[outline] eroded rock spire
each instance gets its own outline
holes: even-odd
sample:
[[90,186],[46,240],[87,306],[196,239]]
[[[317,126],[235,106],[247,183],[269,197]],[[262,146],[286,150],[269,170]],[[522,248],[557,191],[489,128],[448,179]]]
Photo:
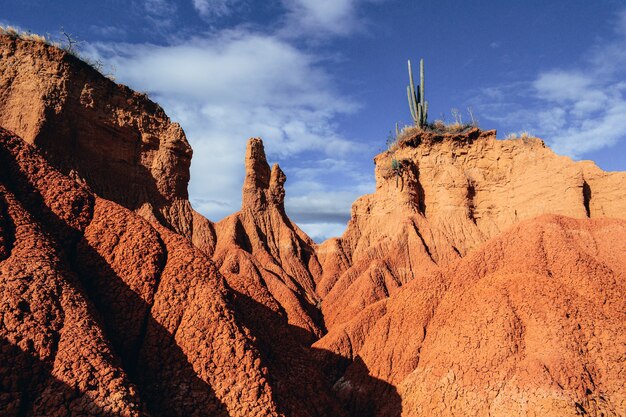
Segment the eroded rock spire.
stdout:
[[267,161],[262,140],[259,138],[251,138],[248,142],[246,153],[245,166],[246,172],[244,182],[242,200],[242,209],[261,210],[266,210],[268,206],[273,206],[283,211],[285,193],[284,188],[284,184],[286,180],[286,176],[277,164],[274,164],[271,170]]

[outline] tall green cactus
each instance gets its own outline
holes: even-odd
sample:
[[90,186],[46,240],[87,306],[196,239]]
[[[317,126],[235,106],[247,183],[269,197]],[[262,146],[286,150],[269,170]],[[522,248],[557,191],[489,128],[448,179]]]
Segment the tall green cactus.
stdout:
[[414,121],[415,125],[421,128],[425,127],[427,123],[427,119],[428,103],[425,99],[424,66],[424,62],[422,58],[420,61],[420,82],[419,89],[416,91],[413,78],[411,63],[408,59],[409,85],[407,88],[407,93],[411,114]]

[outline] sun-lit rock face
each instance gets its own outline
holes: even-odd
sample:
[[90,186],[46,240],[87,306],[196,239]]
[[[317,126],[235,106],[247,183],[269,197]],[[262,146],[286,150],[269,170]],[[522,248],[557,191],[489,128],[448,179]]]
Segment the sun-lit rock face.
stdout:
[[[427,273],[421,273],[391,296],[370,305],[353,318],[335,327],[313,346],[324,352],[334,352],[324,368],[333,370],[342,369],[337,357],[345,357],[354,361],[334,375],[338,382],[335,386],[347,403],[355,405],[355,415],[369,407],[374,407],[376,416],[435,416],[476,415],[482,416],[541,415],[593,415],[618,416],[626,405],[626,395],[623,384],[623,348],[625,341],[623,310],[626,305],[626,221],[615,219],[576,219],[552,214],[522,222],[478,248],[456,263]],[[371,398],[382,399],[373,404]],[[386,385],[371,381],[386,381]]]
[[192,239],[209,254],[213,250],[215,237],[212,224],[193,211],[189,203],[187,189],[192,151],[181,127],[176,123],[172,123],[163,110],[146,96],[107,79],[90,66],[60,49],[40,42],[16,39],[0,34],[0,126],[13,131],[26,141],[38,147],[52,164],[63,173],[87,184],[99,195],[138,212],[146,218],[154,217],[169,228]]
[[[322,310],[329,333],[313,345],[323,352],[334,352],[325,367],[337,382],[334,387],[346,404],[353,404],[355,416],[372,406],[376,415],[430,416],[435,415],[513,415],[530,412],[546,415],[574,415],[583,409],[594,415],[612,415],[623,407],[625,394],[618,382],[623,366],[618,365],[617,345],[608,340],[621,340],[619,315],[626,298],[624,287],[626,248],[623,243],[624,221],[601,219],[607,217],[626,218],[626,186],[626,173],[605,173],[589,161],[577,162],[554,154],[540,139],[496,140],[495,133],[474,129],[461,134],[416,133],[375,158],[377,187],[374,194],[363,196],[353,204],[352,217],[344,236],[320,244],[317,253],[324,271],[316,289],[323,299]],[[595,326],[602,328],[607,339],[597,340]],[[603,346],[604,350],[578,349],[588,345]],[[372,397],[397,399],[372,403]],[[336,357],[350,358],[348,367]],[[583,320],[587,330],[576,327]],[[598,367],[589,375],[591,364]],[[613,294],[610,303],[605,291]],[[522,397],[526,408],[519,408]]]
[[[496,140],[495,131],[470,130],[459,134],[439,134],[431,132],[418,132],[405,137],[395,147],[375,157],[377,186],[375,193],[361,197],[352,207],[352,217],[343,236],[323,243],[317,252],[324,271],[317,285],[318,292],[323,298],[322,309],[328,329],[351,318],[369,304],[386,297],[404,283],[411,281],[416,275],[449,265],[479,247],[487,240],[522,220],[549,213],[581,218],[611,217],[626,218],[626,186],[626,173],[606,173],[589,161],[574,162],[569,158],[556,155],[539,139]],[[402,170],[393,170],[394,164],[402,165]]]
[[623,348],[626,343],[623,313],[626,309],[626,173],[604,173],[592,163],[557,156],[539,139],[496,140],[495,132],[470,129],[454,134],[413,130],[376,158],[376,191],[355,201],[345,235],[317,245],[286,216],[284,205],[286,176],[277,164],[269,167],[261,139],[248,140],[241,210],[215,224],[191,209],[187,194],[191,150],[181,128],[169,120],[160,107],[142,95],[106,79],[84,63],[51,45],[0,35],[0,122],[26,139],[0,127],[0,408],[6,415],[197,416],[372,417],[558,415],[620,416],[625,407]]

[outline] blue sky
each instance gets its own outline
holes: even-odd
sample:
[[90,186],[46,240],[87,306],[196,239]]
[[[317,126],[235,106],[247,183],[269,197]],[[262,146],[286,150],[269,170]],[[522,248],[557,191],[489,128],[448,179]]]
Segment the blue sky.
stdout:
[[117,81],[149,94],[183,127],[194,149],[190,197],[195,207],[214,222],[239,209],[245,145],[248,136],[263,137],[270,162],[279,162],[287,176],[287,213],[316,240],[343,233],[352,202],[361,195],[374,191],[373,156],[384,149],[387,136],[397,122],[410,123],[405,87],[407,83],[406,60],[426,59],[426,93],[430,106],[429,118],[450,120],[453,107],[465,113],[470,106],[483,129],[497,129],[500,137],[523,130],[542,138],[558,152],[579,159],[593,159],[604,170],[626,170],[626,6],[622,0],[583,1],[579,0],[487,0],[478,2],[395,0],[123,0],[77,1],[2,0],[0,23],[58,37],[60,26],[80,40],[83,55],[101,58]]

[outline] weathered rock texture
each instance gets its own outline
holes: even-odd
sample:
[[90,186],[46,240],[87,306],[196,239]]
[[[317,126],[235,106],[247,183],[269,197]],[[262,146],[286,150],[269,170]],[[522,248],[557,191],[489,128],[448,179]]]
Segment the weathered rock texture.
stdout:
[[192,209],[186,196],[191,150],[179,125],[171,123],[161,108],[147,98],[109,80],[78,59],[52,46],[0,35],[0,124],[21,134],[27,142],[0,127],[0,411],[7,416],[89,415],[108,416],[245,416],[342,417],[568,415],[618,416],[626,409],[624,351],[626,337],[626,173],[605,173],[590,162],[577,162],[553,154],[539,139],[495,140],[495,133],[474,129],[459,134],[405,133],[398,145],[376,157],[376,192],[355,202],[346,234],[317,246],[285,215],[285,175],[277,165],[269,169],[261,140],[249,140],[241,210],[215,225]]
[[0,263],[2,366],[2,404],[8,415],[139,415],[149,412],[153,415],[209,415],[222,416],[279,415],[267,377],[267,369],[248,329],[237,320],[230,304],[232,296],[212,262],[186,239],[157,224],[151,225],[140,217],[113,202],[96,197],[87,189],[50,167],[32,147],[6,131],[0,129],[0,199],[3,205],[4,258]]
[[315,292],[315,281],[322,272],[314,252],[314,242],[287,218],[284,208],[284,184],[286,177],[278,165],[269,168],[261,139],[249,139],[245,162],[246,171],[241,210],[216,224],[217,243],[214,256],[214,260],[231,288],[238,293],[235,302],[237,312],[250,327],[264,356],[274,358],[269,367],[269,379],[276,382],[275,396],[287,415],[320,416],[344,416],[342,408],[333,397],[330,383],[320,369],[308,346],[324,334],[323,321],[316,306],[319,300]]
[[214,258],[231,287],[278,312],[283,308],[290,323],[317,338],[322,335],[323,326],[315,306],[319,299],[315,292],[315,281],[321,274],[321,268],[314,251],[314,244],[310,238],[288,219],[284,209],[284,183],[287,178],[276,163],[270,171],[261,139],[249,139],[245,162],[246,169],[241,210],[216,224],[217,243]]
[[40,42],[17,39],[0,34],[0,126],[13,131],[25,140],[41,149],[51,163],[62,172],[80,181],[86,182],[99,195],[138,212],[147,218],[154,217],[169,228],[196,241],[207,253],[211,253],[215,243],[215,235],[211,223],[192,210],[188,200],[187,188],[192,151],[183,131],[177,123],[172,123],[160,107],[145,96],[113,82],[79,59],[58,48]]
[[[429,416],[477,415],[481,416],[544,415],[574,416],[578,415],[619,416],[626,407],[623,355],[626,336],[623,312],[626,305],[626,221],[614,219],[574,219],[551,214],[520,223],[511,230],[495,238],[450,267],[419,275],[389,298],[370,305],[356,317],[333,330],[314,345],[355,361],[359,366],[348,365],[336,384],[337,391],[360,411],[371,407],[371,398],[381,398],[375,405],[376,415]],[[402,399],[400,411],[397,403],[385,401],[388,386],[396,386]],[[371,382],[373,377],[388,383],[386,388]],[[337,362],[327,364],[327,368],[337,370]],[[363,374],[363,363],[370,374]]]
[[[391,150],[375,157],[377,186],[374,194],[363,196],[353,204],[351,221],[343,237],[324,242],[317,251],[324,272],[317,286],[318,294],[323,297],[322,309],[328,329],[351,318],[366,306],[385,297],[416,276],[450,264],[519,221],[547,213],[560,214],[578,218],[613,217],[626,219],[626,173],[606,173],[589,161],[579,162],[555,154],[539,139],[496,140],[495,131],[482,132],[475,129],[461,134],[440,134],[419,132],[405,138]],[[392,169],[393,159],[403,167],[399,172]]]

